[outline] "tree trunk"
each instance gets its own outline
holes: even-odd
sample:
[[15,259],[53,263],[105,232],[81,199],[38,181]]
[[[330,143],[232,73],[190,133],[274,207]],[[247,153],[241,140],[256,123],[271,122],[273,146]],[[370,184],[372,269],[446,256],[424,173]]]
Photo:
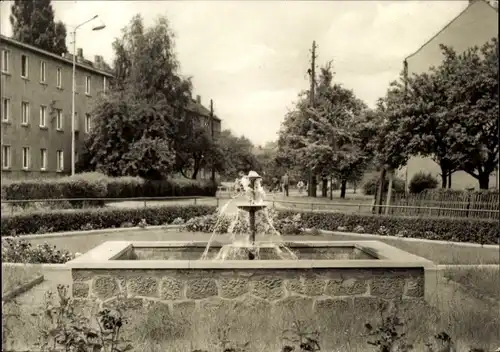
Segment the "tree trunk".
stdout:
[[322,197],[327,197],[328,187],[328,180],[326,176],[322,176]]
[[447,185],[448,173],[444,172],[444,170],[441,170],[441,188],[445,189]]
[[330,176],[330,200],[333,200],[333,176]]
[[393,179],[393,170],[390,170],[389,175],[389,180],[387,197],[386,201],[385,214],[388,215],[391,202],[392,195]]
[[384,191],[385,181],[386,169],[382,168],[380,175],[378,189],[376,194],[375,207],[375,213],[376,213],[380,214],[382,209],[381,209],[380,205],[382,204],[383,198],[382,196]]
[[311,180],[311,197],[317,197],[317,178],[315,174],[313,172]]
[[353,185],[353,193],[356,194],[357,186],[357,182],[354,182]]
[[341,199],[345,199],[346,193],[347,184],[347,180],[343,179],[341,181],[341,188],[340,197]]
[[448,175],[448,189],[451,189],[452,181],[452,175],[450,172]]
[[479,188],[483,190],[487,190],[489,187],[489,178],[490,174],[484,173],[480,173],[479,176],[478,180],[479,182]]

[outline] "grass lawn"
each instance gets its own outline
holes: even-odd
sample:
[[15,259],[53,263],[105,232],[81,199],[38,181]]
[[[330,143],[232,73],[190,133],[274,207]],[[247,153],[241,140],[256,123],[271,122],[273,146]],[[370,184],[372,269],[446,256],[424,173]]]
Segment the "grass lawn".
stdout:
[[[34,246],[46,242],[59,248],[68,250],[74,253],[78,252],[83,253],[106,241],[187,241],[191,240],[200,241],[207,241],[211,234],[180,232],[174,229],[156,229],[152,230],[122,231],[97,234],[85,234],[74,236],[29,240]],[[379,239],[383,242],[403,250],[430,260],[437,264],[500,264],[498,248],[476,247],[469,247],[447,244],[406,241],[399,239]],[[318,241],[323,240],[342,241],[375,240],[371,237],[346,235],[303,235],[299,236],[283,236],[285,241]],[[227,237],[221,234],[222,238]]]
[[8,266],[2,263],[2,296],[7,293],[19,286],[25,284],[29,282],[35,278],[41,273],[39,268],[31,266]]
[[447,268],[444,272],[444,277],[445,277],[462,285],[470,294],[480,299],[496,301],[497,305],[500,301],[499,297],[500,293],[500,267],[466,267],[468,268],[460,267],[457,268]]
[[316,235],[318,239],[349,241],[364,240],[375,240],[383,242],[387,244],[416,255],[430,260],[436,264],[448,264],[452,265],[457,264],[500,264],[500,256],[498,248],[490,247],[470,247],[457,245],[446,243],[434,243],[415,241],[407,241],[397,238],[375,238],[368,236],[358,235],[340,234],[338,235]]

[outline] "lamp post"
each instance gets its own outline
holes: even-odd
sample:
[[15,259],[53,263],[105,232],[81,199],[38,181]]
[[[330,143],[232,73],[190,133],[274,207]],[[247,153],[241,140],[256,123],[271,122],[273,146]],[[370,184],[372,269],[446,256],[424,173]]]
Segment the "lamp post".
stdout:
[[[75,105],[76,79],[76,33],[77,29],[99,17],[96,15],[88,20],[82,23],[75,27],[72,33],[73,37],[73,42],[72,73],[72,94],[71,133],[71,175],[75,175],[75,116],[76,112]],[[101,30],[105,28],[105,24],[101,24],[101,25],[93,27],[92,30],[95,31]]]

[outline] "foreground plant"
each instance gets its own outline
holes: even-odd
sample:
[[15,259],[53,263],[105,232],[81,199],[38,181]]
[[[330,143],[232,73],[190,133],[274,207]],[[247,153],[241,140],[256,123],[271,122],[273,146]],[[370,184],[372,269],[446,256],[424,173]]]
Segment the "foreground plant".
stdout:
[[[105,309],[98,312],[97,317],[94,317],[96,325],[92,325],[92,318],[87,318],[82,314],[75,311],[75,301],[69,296],[68,291],[69,286],[61,285],[57,285],[57,298],[52,292],[48,292],[46,296],[46,305],[41,314],[32,314],[40,319],[40,334],[39,341],[36,345],[43,351],[50,351],[50,352],[63,350],[67,352],[71,351],[78,352],[126,352],[133,349],[132,344],[120,335],[122,327],[127,322],[123,317],[121,308],[117,308],[113,310]],[[53,304],[54,297],[57,299],[57,303]]]
[[283,339],[287,344],[282,347],[282,352],[290,352],[294,351],[301,352],[317,352],[321,350],[319,343],[319,332],[314,330],[310,331],[307,326],[307,322],[303,320],[297,319],[292,323],[292,327],[283,331]]
[[368,344],[376,347],[376,351],[381,352],[409,352],[413,350],[413,345],[408,343],[406,335],[404,321],[397,316],[398,311],[396,307],[393,311],[387,312],[381,306],[379,310],[380,314],[380,325],[375,327],[369,323],[365,324],[365,327],[368,332],[369,339]]

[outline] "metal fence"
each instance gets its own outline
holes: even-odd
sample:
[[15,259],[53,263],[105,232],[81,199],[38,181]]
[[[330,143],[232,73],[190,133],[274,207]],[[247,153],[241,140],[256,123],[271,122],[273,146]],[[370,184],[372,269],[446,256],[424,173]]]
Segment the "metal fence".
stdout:
[[498,219],[498,212],[500,209],[500,196],[498,192],[490,192],[482,194],[477,192],[445,192],[425,191],[418,194],[394,194],[391,200],[391,204],[406,207],[402,208],[392,208],[389,213],[395,215],[417,216],[422,215],[441,217],[466,217],[489,218]]
[[464,208],[460,209],[455,208],[402,205],[381,205],[377,206],[372,203],[346,203],[336,202],[320,203],[300,202],[281,200],[273,200],[269,201],[274,208],[285,210],[298,210],[315,212],[316,211],[339,213],[384,214],[399,216],[422,217],[470,218],[487,219],[500,219],[500,210],[484,209]]
[[[469,218],[477,218],[500,219],[500,211],[492,209],[458,208],[435,207],[410,205],[385,205],[375,206],[372,201],[363,203],[339,202],[309,202],[282,200],[271,198],[266,201],[267,205],[273,208],[281,210],[320,212],[345,213],[376,214],[380,213],[398,216],[426,217]],[[200,204],[213,205],[218,207],[231,199],[230,197],[199,197],[188,196],[184,197],[147,197],[125,198],[80,198],[13,200],[2,200],[2,210],[14,213],[17,208],[25,208],[29,205],[37,204],[54,209],[64,209],[64,202],[70,203],[68,209],[107,205],[131,202],[136,204],[124,204],[123,207],[132,208],[165,205],[171,202],[180,205]],[[4,209],[4,205],[9,205],[8,209]]]

